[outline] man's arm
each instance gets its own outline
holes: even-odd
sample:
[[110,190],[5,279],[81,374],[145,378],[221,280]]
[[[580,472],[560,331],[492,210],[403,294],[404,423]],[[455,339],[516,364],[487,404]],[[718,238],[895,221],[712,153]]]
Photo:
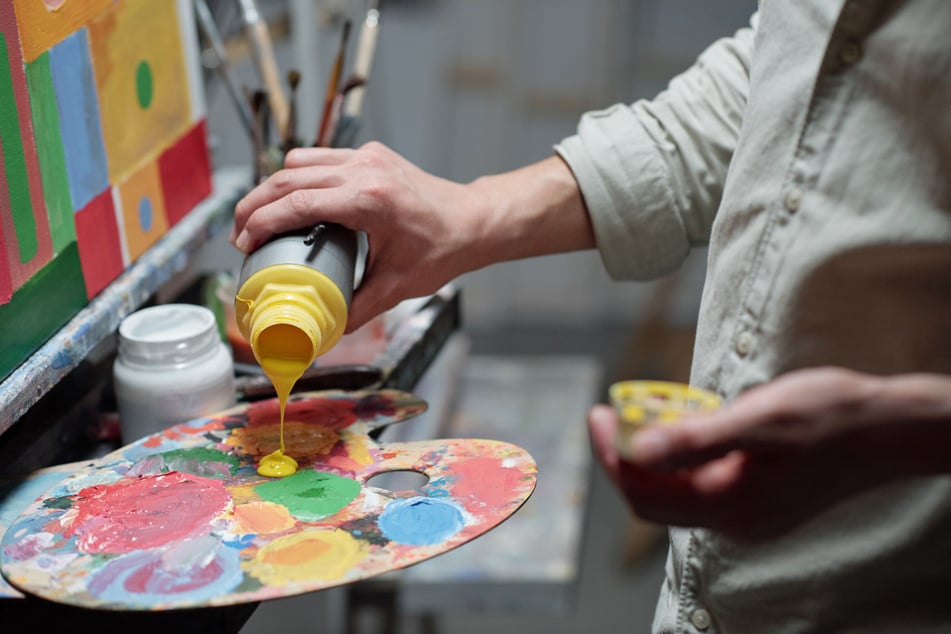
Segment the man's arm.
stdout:
[[583,115],[576,134],[556,146],[578,180],[590,212],[599,249],[609,274],[618,279],[653,279],[677,269],[692,247],[706,245],[723,190],[728,167],[739,139],[748,94],[758,16],[753,16],[750,26],[712,44],[698,58],[694,65],[673,79],[667,88],[654,98]]

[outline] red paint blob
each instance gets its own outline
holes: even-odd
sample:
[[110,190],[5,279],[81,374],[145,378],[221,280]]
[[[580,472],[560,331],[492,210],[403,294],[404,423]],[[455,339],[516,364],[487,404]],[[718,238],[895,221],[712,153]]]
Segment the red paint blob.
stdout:
[[[342,430],[358,420],[355,410],[356,405],[353,401],[315,398],[288,401],[285,411],[285,420],[297,422],[315,426],[334,431]],[[280,419],[279,401],[275,398],[254,403],[247,408],[248,427],[255,427],[277,423]]]
[[76,534],[78,548],[84,552],[93,554],[104,553],[117,554],[163,546],[208,532],[212,520],[225,509],[231,498],[222,481],[176,472],[139,477],[112,484],[91,486],[80,491],[74,499],[77,515],[63,536],[69,538]]
[[501,458],[480,457],[464,461],[453,465],[451,470],[455,480],[451,487],[452,496],[464,504],[469,513],[478,514],[503,507],[512,502],[512,492],[520,489],[522,473],[516,468],[503,467]]

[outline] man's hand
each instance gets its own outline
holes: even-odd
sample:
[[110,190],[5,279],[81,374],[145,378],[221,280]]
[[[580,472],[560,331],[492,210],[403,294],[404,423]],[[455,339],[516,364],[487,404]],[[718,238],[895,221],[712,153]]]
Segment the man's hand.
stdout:
[[951,455],[943,449],[951,436],[951,378],[939,375],[908,375],[886,378],[832,368],[796,371],[748,391],[715,413],[693,416],[670,425],[650,427],[634,435],[630,462],[620,458],[613,442],[617,419],[612,409],[602,404],[591,409],[588,419],[594,447],[607,472],[624,493],[634,512],[645,519],[669,525],[707,527],[740,539],[764,539],[784,533],[850,494],[905,476],[931,474],[951,470]]
[[241,251],[249,253],[276,234],[325,222],[337,223],[367,233],[370,247],[361,287],[353,299],[347,331],[352,331],[405,298],[431,294],[469,267],[463,256],[462,242],[474,233],[477,220],[469,210],[476,206],[465,186],[427,174],[381,144],[371,143],[359,149],[300,148],[287,153],[284,169],[274,174],[248,194],[236,207],[231,242]]
[[238,203],[230,242],[247,254],[275,235],[323,222],[336,223],[367,234],[369,252],[361,284],[353,296],[347,332],[352,332],[378,314],[408,298],[429,295],[460,275],[495,262],[594,247],[594,237],[579,188],[566,163],[554,156],[516,170],[460,184],[427,173],[382,144],[373,141],[357,149],[299,148],[287,153],[285,168],[272,175]]

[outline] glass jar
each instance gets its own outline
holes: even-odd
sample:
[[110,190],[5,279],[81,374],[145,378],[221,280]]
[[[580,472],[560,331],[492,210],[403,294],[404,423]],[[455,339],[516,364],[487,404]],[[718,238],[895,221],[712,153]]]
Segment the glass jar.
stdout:
[[129,443],[162,430],[169,426],[213,413],[234,406],[236,399],[231,352],[221,339],[213,312],[202,306],[187,304],[165,304],[140,310],[126,317],[119,326],[118,353],[112,369],[123,443]]

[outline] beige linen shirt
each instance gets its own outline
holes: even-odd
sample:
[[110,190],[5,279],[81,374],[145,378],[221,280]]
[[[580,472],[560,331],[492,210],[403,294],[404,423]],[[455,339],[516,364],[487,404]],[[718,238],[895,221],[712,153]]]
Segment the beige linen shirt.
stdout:
[[[657,98],[585,114],[576,134],[555,147],[572,169],[582,189],[605,266],[615,278],[648,279],[676,270],[692,247],[709,244],[707,275],[699,315],[692,382],[731,398],[749,387],[796,368],[831,364],[881,374],[923,371],[951,374],[951,0],[762,0],[750,27],[714,44]],[[757,633],[842,632],[951,632],[951,479],[942,476],[895,483],[848,499],[780,539],[758,546],[743,545],[706,530],[671,529],[671,552],[654,622],[655,632]],[[842,470],[849,469],[849,455],[842,455]]]

